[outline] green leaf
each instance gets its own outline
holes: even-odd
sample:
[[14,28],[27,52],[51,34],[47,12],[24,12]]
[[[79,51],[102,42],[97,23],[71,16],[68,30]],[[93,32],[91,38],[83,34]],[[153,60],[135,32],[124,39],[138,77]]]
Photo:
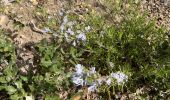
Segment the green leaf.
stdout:
[[1,85],[0,87],[0,91],[1,90],[5,89],[5,86]]
[[34,84],[33,86],[32,84],[28,86],[31,91],[31,92],[35,91],[35,89]]
[[53,95],[46,95],[45,100],[61,100],[57,94]]
[[26,82],[28,81],[28,78],[25,76],[20,76],[20,80],[21,79]]
[[66,54],[63,49],[62,47],[60,50],[62,54]]
[[19,94],[15,93],[16,94],[10,95],[10,99],[13,100],[21,100],[21,96]]
[[21,81],[17,81],[16,83],[15,81],[15,84],[19,90],[20,89],[22,88],[22,82]]
[[48,66],[52,65],[52,62],[49,60],[44,59],[46,58],[42,58],[41,61],[42,66],[46,67],[50,67]]
[[123,32],[118,32],[118,36],[119,40],[121,40],[123,35]]
[[7,83],[7,81],[5,77],[5,76],[1,77],[0,78],[0,83]]
[[12,86],[6,86],[5,88],[8,93],[9,94],[13,94],[17,91],[16,88],[15,88]]

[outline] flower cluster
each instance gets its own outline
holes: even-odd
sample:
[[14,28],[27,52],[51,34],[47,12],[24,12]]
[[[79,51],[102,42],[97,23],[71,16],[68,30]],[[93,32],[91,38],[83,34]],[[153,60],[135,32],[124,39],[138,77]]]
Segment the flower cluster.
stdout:
[[[104,83],[108,84],[106,85],[111,85],[111,84],[113,81],[113,79],[116,79],[119,86],[122,82],[123,83],[128,80],[128,76],[126,75],[122,72],[111,73],[110,75],[103,78],[101,78],[99,74],[96,72],[95,67],[91,67],[90,69],[85,71],[84,67],[80,64],[78,64],[75,66],[76,68],[75,70],[77,71],[73,74],[72,78],[72,82],[77,86],[88,86],[88,90],[89,92],[93,92],[97,90],[97,87],[101,86]],[[90,82],[86,79],[90,78],[93,79],[92,82]],[[94,78],[95,75],[96,75],[98,76]],[[92,76],[93,78],[91,78]]]
[[118,84],[124,83],[123,82],[128,80],[128,76],[121,72],[117,72],[115,73],[111,73],[111,77],[116,79]]
[[94,81],[91,85],[87,80],[87,77],[91,77],[89,76],[96,73],[95,68],[96,67],[92,67],[90,71],[86,72],[85,73],[84,67],[80,64],[78,64],[74,67],[76,67],[75,71],[77,71],[73,74],[72,79],[73,83],[77,86],[85,86],[89,85],[88,90],[90,92],[94,91],[97,89],[97,85]]
[[84,86],[85,84],[85,79],[86,75],[83,70],[83,66],[81,64],[77,64],[76,67],[76,71],[73,76],[72,79],[73,83],[77,86]]
[[65,17],[63,12],[61,12],[58,14],[62,16],[60,17],[63,17],[60,27],[60,33],[64,35],[65,38],[68,43],[72,43],[73,46],[75,46],[79,44],[80,42],[84,42],[82,43],[85,44],[87,38],[86,37],[87,31],[88,33],[91,28],[90,26],[85,27],[83,30],[76,29],[75,27],[77,24],[77,22],[75,21],[69,21],[68,16],[69,15],[65,15]]

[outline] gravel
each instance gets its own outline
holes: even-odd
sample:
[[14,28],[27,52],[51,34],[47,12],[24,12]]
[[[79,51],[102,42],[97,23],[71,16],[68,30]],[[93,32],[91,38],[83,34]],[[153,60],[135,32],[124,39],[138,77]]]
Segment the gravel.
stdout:
[[148,17],[150,21],[151,20],[156,19],[157,25],[158,27],[162,26],[166,27],[167,30],[170,31],[170,0],[144,0],[142,3],[142,5],[143,9],[148,11],[149,13]]

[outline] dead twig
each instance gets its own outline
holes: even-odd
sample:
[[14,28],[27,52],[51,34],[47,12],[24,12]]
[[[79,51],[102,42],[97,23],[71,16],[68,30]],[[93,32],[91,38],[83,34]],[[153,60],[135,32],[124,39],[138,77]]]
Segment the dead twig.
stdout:
[[37,28],[33,21],[32,20],[29,24],[32,31],[42,34],[45,34],[46,32],[44,30]]

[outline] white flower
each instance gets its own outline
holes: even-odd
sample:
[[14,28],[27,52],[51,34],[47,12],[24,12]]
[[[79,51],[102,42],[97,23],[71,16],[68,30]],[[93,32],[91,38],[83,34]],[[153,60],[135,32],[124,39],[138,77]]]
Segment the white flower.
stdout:
[[79,75],[83,73],[83,66],[80,64],[78,64],[74,67],[76,67],[76,73]]
[[72,80],[74,84],[76,84],[78,86],[83,86],[84,82],[84,81],[81,76],[73,76]]
[[76,46],[76,42],[74,40],[72,44],[74,46]]
[[111,77],[115,78],[116,79],[118,84],[123,83],[125,81],[127,81],[128,77],[128,76],[121,72],[117,72],[115,73],[111,73]]
[[111,78],[108,78],[106,81],[106,82],[109,86],[111,83]]
[[86,35],[84,33],[80,33],[77,37],[79,39],[83,41],[87,40],[86,39]]
[[97,73],[96,72],[95,67],[91,67],[93,68],[90,68],[90,72],[93,74]]
[[97,88],[97,86],[95,82],[94,84],[89,87],[88,88],[88,92],[94,92]]
[[68,28],[67,33],[71,35],[74,35],[74,32],[70,29],[72,28]]
[[89,26],[88,26],[84,28],[86,29],[84,30],[88,31],[92,28]]

